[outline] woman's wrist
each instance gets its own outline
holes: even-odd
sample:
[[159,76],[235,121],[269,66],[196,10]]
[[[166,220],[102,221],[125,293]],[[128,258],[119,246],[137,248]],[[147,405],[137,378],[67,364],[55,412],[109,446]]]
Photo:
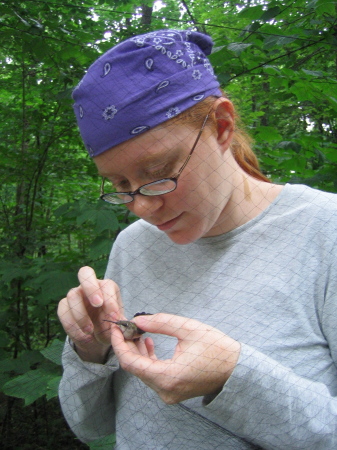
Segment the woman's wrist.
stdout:
[[108,358],[109,353],[111,349],[111,345],[104,345],[98,343],[96,344],[87,344],[83,346],[73,343],[73,347],[75,351],[81,359],[82,361],[95,363],[98,364],[105,364]]

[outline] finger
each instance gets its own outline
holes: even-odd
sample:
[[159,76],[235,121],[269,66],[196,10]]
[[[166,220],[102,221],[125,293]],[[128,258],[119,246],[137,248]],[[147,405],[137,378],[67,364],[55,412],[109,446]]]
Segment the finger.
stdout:
[[145,339],[142,337],[138,339],[133,341],[137,347],[141,355],[150,358],[156,362],[157,358],[154,352],[154,343],[152,339],[150,338],[145,338]]
[[78,278],[81,286],[85,295],[89,301],[91,305],[95,307],[99,307],[103,305],[103,294],[100,288],[99,281],[96,276],[95,271],[91,267],[85,266],[80,269],[78,273]]
[[179,339],[185,339],[195,331],[208,331],[213,328],[196,320],[180,316],[162,313],[158,313],[160,314],[136,316],[133,320],[137,325],[137,326],[146,332],[162,334],[173,336]]
[[126,371],[131,373],[139,378],[148,386],[160,395],[160,394],[166,386],[170,386],[175,377],[174,372],[174,365],[171,364],[171,360],[159,361],[154,354],[154,345],[151,338],[145,338],[145,344],[147,348],[147,356],[141,353],[143,349],[136,345],[138,344],[131,341],[125,341],[121,332],[117,329],[112,331],[111,340],[114,352],[118,358],[121,368]]
[[67,298],[63,298],[59,303],[57,313],[63,327],[67,335],[74,341],[79,341],[84,342],[92,340],[92,327],[89,323],[88,327],[84,326],[82,330],[73,315],[72,310],[69,306]]
[[143,345],[139,349],[139,343],[129,340],[124,340],[124,336],[120,330],[117,326],[111,326],[111,342],[114,352],[118,358],[121,366],[124,370],[128,371],[140,377],[144,371],[148,367],[154,362],[146,355],[142,355],[141,350],[144,351]]
[[103,308],[104,312],[112,318],[112,320],[121,320],[125,319],[123,305],[120,293],[120,290],[117,284],[113,281],[109,279],[104,280],[98,280],[99,287],[101,292],[103,296]]
[[66,333],[68,334],[68,331],[74,322],[72,314],[68,304],[67,298],[64,298],[59,302],[57,312],[60,321]]
[[157,360],[157,358],[154,351],[154,342],[152,338],[148,337],[144,340],[146,346],[148,355],[151,359],[156,360]]
[[134,342],[138,350],[141,355],[146,357],[150,357],[148,351],[148,349],[146,345],[145,341],[142,337],[135,340],[134,341]]
[[64,305],[64,313],[66,313],[66,307],[70,313],[72,317],[72,322],[77,324],[77,327],[81,329],[85,334],[91,334],[93,331],[93,324],[83,301],[83,292],[81,287],[77,287],[72,289],[68,292],[66,301],[66,305]]

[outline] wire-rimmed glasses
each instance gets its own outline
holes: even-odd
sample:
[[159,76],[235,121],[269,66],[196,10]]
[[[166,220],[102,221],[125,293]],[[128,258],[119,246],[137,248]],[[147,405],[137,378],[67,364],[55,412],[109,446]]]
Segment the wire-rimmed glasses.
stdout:
[[179,170],[176,175],[170,178],[164,178],[141,186],[136,190],[132,192],[120,192],[104,193],[104,189],[105,177],[103,177],[100,190],[100,199],[112,204],[116,204],[120,205],[129,203],[133,201],[135,195],[154,196],[163,195],[174,191],[177,187],[178,179],[189,161],[197,145],[209,117],[211,111],[210,110],[203,122],[203,123],[192,148],[181,168]]

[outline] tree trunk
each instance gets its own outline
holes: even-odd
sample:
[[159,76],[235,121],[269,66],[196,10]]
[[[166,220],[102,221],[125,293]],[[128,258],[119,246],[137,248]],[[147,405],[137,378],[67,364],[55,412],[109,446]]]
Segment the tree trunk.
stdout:
[[141,21],[142,25],[151,25],[152,18],[153,6],[149,6],[145,4],[142,4],[141,6],[141,10],[142,16]]

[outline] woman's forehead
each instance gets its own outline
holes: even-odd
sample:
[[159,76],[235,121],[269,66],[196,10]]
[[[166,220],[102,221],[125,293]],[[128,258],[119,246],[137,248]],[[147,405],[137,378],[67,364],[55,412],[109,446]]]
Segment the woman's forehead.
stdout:
[[142,135],[118,145],[95,157],[94,160],[102,176],[106,172],[111,173],[112,168],[119,169],[117,168],[132,164],[144,165],[159,161],[172,153],[175,154],[175,149],[183,148],[190,143],[193,136],[195,136],[195,131],[186,126],[180,125],[161,127],[160,126],[148,131]]

